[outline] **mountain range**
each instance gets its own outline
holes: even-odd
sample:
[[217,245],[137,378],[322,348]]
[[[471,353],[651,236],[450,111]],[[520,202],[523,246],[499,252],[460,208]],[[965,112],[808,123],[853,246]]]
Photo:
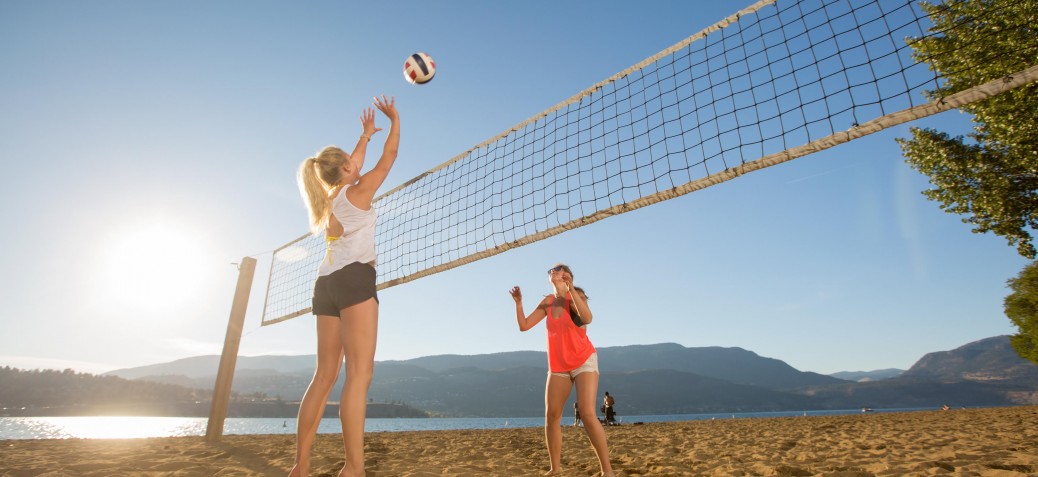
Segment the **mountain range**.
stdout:
[[[927,354],[908,370],[881,370],[832,376],[800,371],[780,360],[760,356],[742,348],[706,347],[691,348],[671,343],[598,348],[601,372],[599,392],[609,391],[617,400],[618,412],[626,415],[873,408],[964,406],[993,406],[1038,403],[1038,366],[1017,356],[1006,335],[973,342],[953,350]],[[546,359],[543,351],[517,351],[477,355],[441,355],[402,360],[377,362],[369,397],[376,402],[398,402],[442,416],[510,417],[533,416],[542,414]],[[311,378],[315,355],[238,357],[233,389],[242,394],[260,393],[274,399],[299,400]],[[212,388],[220,356],[200,356],[159,364],[113,371],[108,374],[130,379],[141,379],[202,389]]]

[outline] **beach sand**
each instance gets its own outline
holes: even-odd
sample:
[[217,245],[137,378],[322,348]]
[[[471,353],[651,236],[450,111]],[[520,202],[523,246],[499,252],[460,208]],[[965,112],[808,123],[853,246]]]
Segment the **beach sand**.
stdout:
[[[923,411],[902,413],[864,413],[859,415],[739,419],[625,425],[607,428],[613,465],[620,476],[820,476],[837,477],[949,475],[998,477],[1038,475],[1038,406],[1022,407]],[[229,436],[217,444],[207,444],[202,437],[157,438],[114,440],[0,440],[0,476],[286,476],[294,457],[294,435]],[[548,467],[541,428],[520,429],[368,433],[366,437],[368,476],[512,476],[541,475]],[[599,470],[596,459],[582,429],[564,426],[563,476],[591,476]],[[320,434],[314,448],[313,476],[335,476],[342,463],[341,442],[337,434]]]

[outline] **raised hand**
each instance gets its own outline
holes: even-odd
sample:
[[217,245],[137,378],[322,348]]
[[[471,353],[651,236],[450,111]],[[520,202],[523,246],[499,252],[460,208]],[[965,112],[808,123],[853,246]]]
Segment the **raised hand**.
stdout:
[[363,111],[360,119],[362,124],[363,134],[369,137],[383,129],[375,126],[375,118],[374,109],[370,108],[365,108]]
[[515,302],[520,303],[522,299],[522,294],[520,288],[521,287],[516,286],[512,288],[511,288],[509,292],[513,298]]
[[392,121],[396,121],[398,118],[398,113],[395,107],[395,97],[389,97],[388,100],[384,94],[382,97],[374,97],[374,106],[378,109]]

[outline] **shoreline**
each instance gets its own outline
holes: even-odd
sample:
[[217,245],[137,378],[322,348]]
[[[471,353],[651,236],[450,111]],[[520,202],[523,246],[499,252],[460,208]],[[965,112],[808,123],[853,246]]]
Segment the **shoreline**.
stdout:
[[[54,439],[77,438],[106,439],[205,436],[209,419],[201,417],[127,416],[34,416],[0,417],[0,441],[16,439]],[[365,427],[367,432],[434,431],[521,428],[530,427],[543,428],[543,417],[474,417],[378,418],[369,415]],[[741,412],[704,414],[662,415],[640,415],[618,416],[617,421],[621,425],[737,418],[756,418],[861,414],[865,410],[849,410],[777,411]],[[295,418],[227,417],[224,426],[224,435],[282,435],[295,433]],[[340,433],[339,419],[325,417],[320,421],[318,433]],[[925,411],[937,408],[897,408],[872,410],[877,413]],[[571,417],[564,415],[564,423],[572,423]]]
[[[657,475],[690,476],[707,475],[818,476],[847,477],[929,475],[977,475],[987,477],[1024,476],[1038,474],[1038,406],[1009,407],[847,415],[746,418],[635,424],[607,428],[613,467],[623,476]],[[53,439],[0,441],[0,476],[95,476],[128,475],[157,476],[286,476],[294,460],[294,435],[227,435],[218,444],[207,444],[202,436],[129,439]],[[542,428],[374,432],[365,435],[368,476],[489,476],[540,475],[548,468]],[[586,476],[597,472],[597,461],[582,429],[563,425],[563,475]],[[314,446],[312,476],[335,475],[342,463],[341,442],[338,434],[319,434]]]

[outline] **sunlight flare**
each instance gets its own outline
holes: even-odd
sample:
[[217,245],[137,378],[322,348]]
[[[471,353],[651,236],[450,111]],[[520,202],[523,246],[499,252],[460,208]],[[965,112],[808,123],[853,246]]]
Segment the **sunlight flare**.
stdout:
[[114,305],[140,307],[177,305],[197,297],[207,282],[205,270],[210,268],[213,254],[203,235],[196,230],[184,224],[158,221],[145,224],[135,224],[117,229],[101,244],[99,256],[100,261],[95,285],[99,296],[104,298],[104,302]]

